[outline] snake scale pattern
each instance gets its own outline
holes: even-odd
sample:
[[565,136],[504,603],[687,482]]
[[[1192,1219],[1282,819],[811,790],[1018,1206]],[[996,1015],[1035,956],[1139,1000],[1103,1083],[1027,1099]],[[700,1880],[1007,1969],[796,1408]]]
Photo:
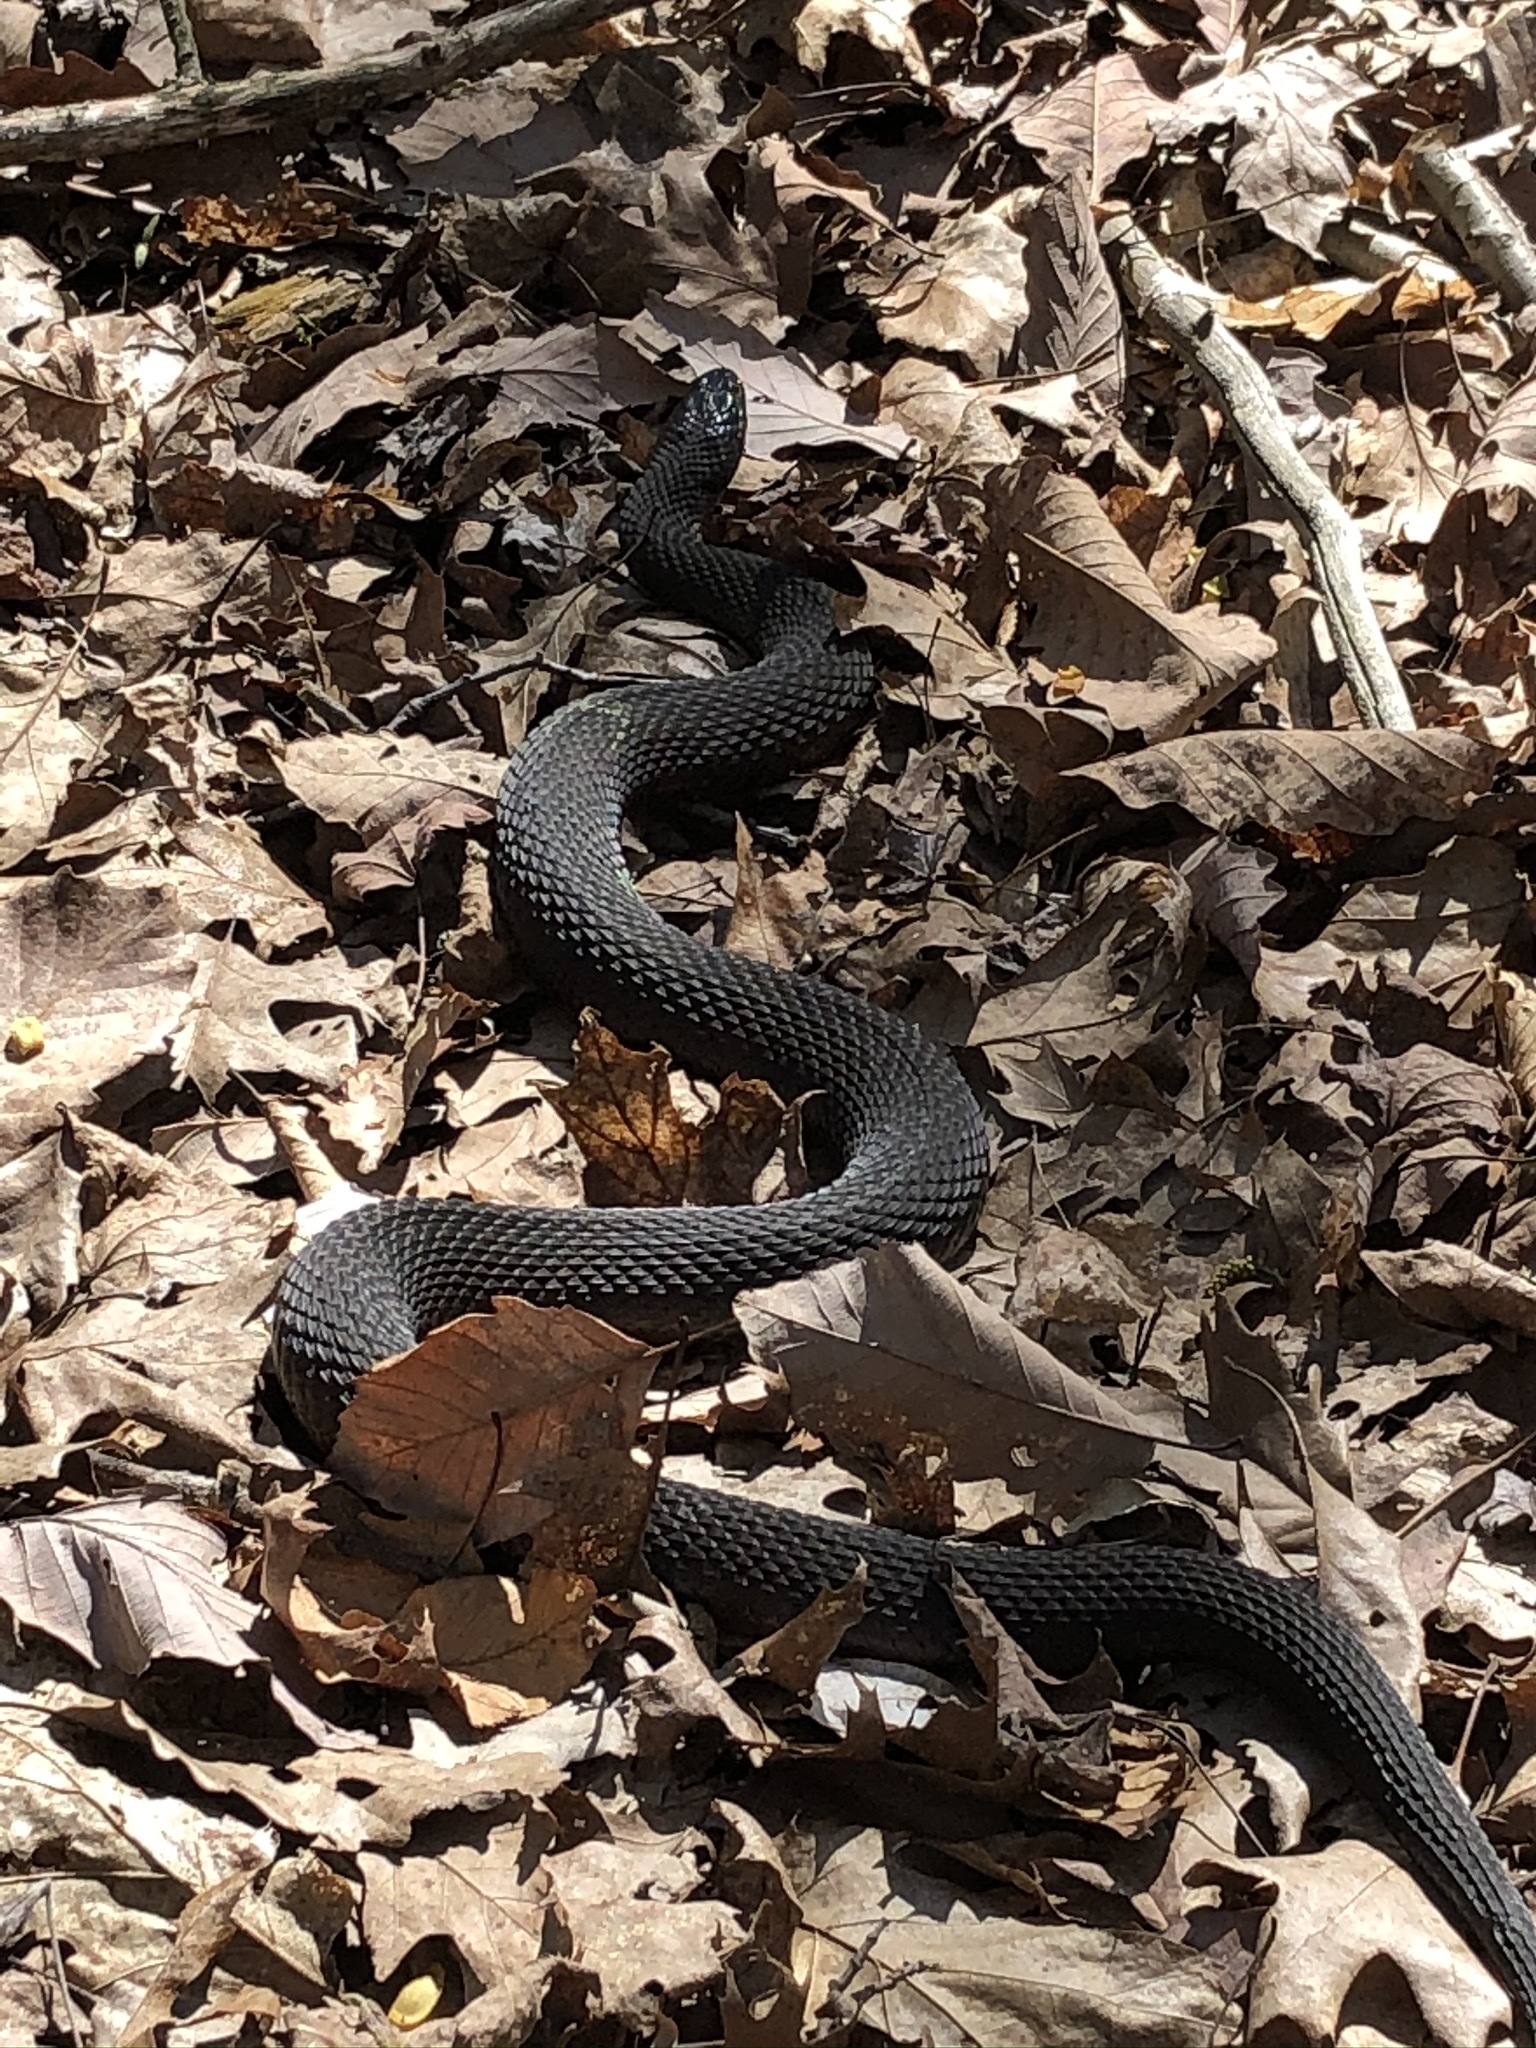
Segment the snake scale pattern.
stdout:
[[[538,726],[509,765],[498,799],[494,872],[501,915],[524,955],[559,990],[717,1079],[737,1070],[766,1076],[786,1095],[822,1090],[844,1165],[834,1180],[793,1201],[756,1207],[544,1211],[425,1199],[374,1204],[331,1225],[289,1265],[276,1304],[272,1366],[293,1413],[323,1453],[355,1377],[452,1317],[484,1309],[497,1293],[577,1306],[620,1320],[635,1308],[676,1309],[694,1321],[741,1289],[793,1276],[885,1241],[921,1242],[941,1255],[965,1241],[985,1187],[988,1149],[977,1105],[951,1061],[900,1018],[836,989],[699,945],[662,922],[635,892],[620,848],[623,811],[641,790],[765,772],[868,711],[875,686],[869,659],[838,641],[829,592],[779,565],[705,542],[699,528],[733,475],[745,441],[745,398],[735,376],[717,369],[694,383],[619,512],[629,570],[653,598],[713,625],[759,658],[720,678],[625,685],[571,703]],[[1301,1585],[1279,1581],[1216,1555],[1130,1545],[1052,1550],[942,1542],[776,1509],[664,1481],[647,1525],[646,1556],[660,1579],[733,1625],[774,1626],[867,1563],[867,1611],[847,1645],[870,1654],[952,1659],[961,1635],[944,1587],[958,1573],[1020,1637],[1059,1622],[1097,1626],[1112,1652],[1137,1661],[1198,1655],[1251,1679],[1287,1709],[1376,1806],[1420,1880],[1498,1973],[1517,2004],[1521,2040],[1536,2026],[1536,1928],[1480,1827],[1361,1639]]]

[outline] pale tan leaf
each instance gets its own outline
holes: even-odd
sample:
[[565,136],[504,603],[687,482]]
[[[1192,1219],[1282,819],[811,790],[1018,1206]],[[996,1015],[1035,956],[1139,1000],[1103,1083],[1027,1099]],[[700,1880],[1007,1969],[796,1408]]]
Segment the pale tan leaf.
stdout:
[[164,1046],[183,1016],[198,967],[195,944],[180,932],[171,887],[110,876],[77,876],[66,870],[48,879],[29,878],[0,882],[0,1020],[35,1017],[43,1028],[43,1047],[23,1062],[8,1061],[0,1104],[0,1157],[12,1158],[56,1119],[57,1105],[86,1109],[100,1086],[118,1078]]
[[1338,115],[1371,92],[1370,83],[1348,64],[1311,43],[1273,45],[1241,68],[1211,65],[1204,80],[1186,88],[1175,105],[1154,115],[1154,130],[1163,142],[1186,140],[1206,128],[1231,124],[1237,141],[1229,160],[1227,184],[1239,203],[1258,212],[1272,232],[1316,253],[1324,226],[1344,213],[1354,173],[1351,160],[1333,133]]
[[707,1838],[692,1828],[669,1835],[654,1832],[637,1819],[622,1823],[615,1817],[608,1838],[595,1836],[547,1859],[544,1871],[574,1945],[574,1960],[598,1977],[605,2010],[638,2017],[653,1995],[646,1987],[658,1984],[673,1998],[695,1996],[717,1982],[722,1957],[741,1942],[747,1930],[731,1905],[700,1895],[711,1850]]
[[[1117,732],[1136,732],[1149,743],[1180,737],[1199,714],[1228,695],[1274,653],[1274,642],[1251,618],[1204,605],[1177,613],[1169,607],[1086,483],[1035,463],[995,487],[992,517],[997,529],[1018,537],[1021,592],[1035,608],[1026,634],[1056,674],[1049,701],[1102,714]],[[1040,695],[1023,687],[1005,702],[1034,702]]]
[[1071,771],[1073,776],[1107,788],[1132,809],[1177,804],[1213,831],[1231,833],[1251,823],[1298,835],[1324,827],[1359,835],[1383,835],[1414,816],[1446,821],[1489,786],[1501,758],[1499,751],[1469,734],[1447,729],[1407,733],[1369,729],[1349,732],[1247,730],[1193,735]]
[[863,2021],[895,2039],[958,2041],[977,2048],[1000,2041],[1212,2041],[1222,2039],[1230,1994],[1215,1958],[1150,1933],[1074,1927],[1054,1918],[996,1914],[916,1863],[875,1830],[843,1829],[781,1844],[803,1917],[795,1952],[808,2010],[819,2011],[836,1986],[856,1998]]
[[1472,1328],[1484,1321],[1536,1336],[1536,1282],[1524,1273],[1500,1266],[1469,1247],[1450,1243],[1435,1243],[1401,1251],[1369,1250],[1361,1254],[1366,1265],[1390,1292],[1417,1314],[1450,1328]]
[[0,691],[0,868],[10,870],[28,857],[48,836],[56,810],[69,786],[75,767],[89,756],[91,745],[82,727],[61,713],[56,692],[46,688],[30,695]]
[[494,1985],[510,1974],[538,1976],[541,1972],[542,1935],[551,1888],[540,1862],[527,1856],[526,1823],[520,1820],[468,1833],[468,1839],[443,1843],[432,1856],[363,1853],[358,1860],[364,1884],[362,1923],[377,1972],[387,1978],[415,1944],[436,1934],[453,1942],[484,1984]]
[[1040,152],[1052,176],[1065,177],[1075,172],[1085,180],[1091,199],[1100,199],[1126,165],[1151,151],[1156,117],[1169,105],[1165,89],[1173,84],[1172,70],[1140,52],[1115,51],[1069,75],[1059,84],[1031,99],[1009,120],[1014,139],[1022,148]]
[[286,786],[321,817],[350,827],[363,842],[363,853],[339,852],[333,858],[333,873],[341,899],[358,903],[375,891],[409,885],[435,839],[486,821],[505,763],[480,750],[446,749],[413,735],[396,736],[346,733],[319,736],[289,743],[275,764]]
[[[940,220],[917,261],[902,267],[874,300],[881,332],[891,341],[915,347],[957,352],[980,377],[995,377],[1012,367],[1015,338],[1031,310],[1025,240],[1030,211],[1027,197],[1015,191],[987,205],[967,208]],[[1071,421],[1070,400],[1062,418]]]
[[1460,483],[1460,495],[1482,494],[1507,517],[1528,506],[1536,496],[1536,371],[1529,371],[1508,392],[1487,427]]
[[825,67],[829,42],[835,34],[860,38],[875,49],[898,58],[908,75],[918,84],[928,84],[931,74],[923,47],[911,23],[921,0],[808,0],[793,15],[795,52],[805,69],[818,76]]
[[[207,937],[198,942],[198,980],[172,1044],[176,1066],[211,1104],[234,1073],[295,1075],[324,1087],[336,1087],[345,1071],[357,1063],[360,1037],[389,1014],[393,964],[386,959],[355,963],[335,947],[291,966],[263,961],[232,941]],[[277,1010],[298,1014],[293,1022],[279,1022]]]
[[[1189,1883],[1214,1880],[1247,1904],[1257,1898],[1271,1908],[1273,1936],[1261,1946],[1249,1997],[1249,2024],[1255,2036],[1283,2028],[1311,2040],[1338,2040],[1346,2006],[1367,1972],[1379,2039],[1485,2042],[1510,2014],[1507,1996],[1406,1870],[1369,1843],[1341,1839],[1319,1854],[1270,1857],[1211,1857],[1190,1866]],[[1370,1967],[1384,1957],[1396,1967],[1386,1981]],[[1398,1972],[1410,1991],[1407,2001],[1393,1995]]]
[[974,689],[987,683],[1005,690],[1017,682],[1017,672],[1006,657],[989,648],[966,621],[959,594],[940,586],[928,591],[890,577],[866,565],[859,565],[866,594],[859,620],[861,626],[883,628],[901,637],[932,675],[932,682],[919,684],[913,692],[925,709],[942,718],[968,717]]
[[258,1659],[251,1638],[258,1610],[214,1576],[213,1566],[223,1563],[226,1545],[217,1531],[170,1500],[125,1496],[96,1505],[13,1522],[0,1529],[0,1595],[17,1621],[39,1628],[70,1646],[94,1666],[138,1674],[154,1659],[171,1655],[234,1668]]

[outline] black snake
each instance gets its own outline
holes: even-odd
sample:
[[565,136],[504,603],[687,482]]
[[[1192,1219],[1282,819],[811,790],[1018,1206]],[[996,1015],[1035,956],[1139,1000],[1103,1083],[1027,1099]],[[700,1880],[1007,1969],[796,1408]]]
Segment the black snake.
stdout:
[[[764,1075],[786,1095],[821,1090],[844,1166],[831,1182],[793,1201],[754,1207],[540,1211],[444,1201],[376,1203],[327,1228],[288,1268],[278,1298],[272,1356],[281,1390],[316,1446],[328,1449],[351,1382],[377,1360],[410,1348],[428,1329],[507,1294],[616,1317],[645,1306],[697,1309],[887,1241],[919,1242],[943,1254],[966,1238],[986,1182],[987,1144],[976,1103],[950,1060],[900,1018],[834,988],[698,945],[660,920],[634,891],[620,847],[625,806],[640,790],[765,769],[868,710],[875,682],[868,658],[838,642],[828,592],[776,564],[704,543],[699,527],[734,473],[744,443],[746,402],[735,376],[715,370],[697,380],[619,512],[629,568],[651,596],[712,624],[761,658],[723,677],[617,687],[570,704],[540,725],[511,762],[499,794],[494,863],[500,910],[524,955],[569,994],[718,1079],[735,1070]],[[953,1569],[1020,1635],[1057,1621],[1088,1623],[1135,1660],[1197,1654],[1254,1679],[1288,1707],[1384,1814],[1417,1874],[1504,1979],[1530,2026],[1536,2026],[1536,1930],[1473,1816],[1362,1641],[1308,1590],[1201,1552],[1123,1546],[1050,1550],[944,1543],[781,1510],[663,1481],[647,1528],[646,1556],[661,1579],[736,1624],[773,1625],[868,1562],[867,1615],[846,1640],[854,1650],[922,1658],[953,1654],[960,1630],[943,1589]]]

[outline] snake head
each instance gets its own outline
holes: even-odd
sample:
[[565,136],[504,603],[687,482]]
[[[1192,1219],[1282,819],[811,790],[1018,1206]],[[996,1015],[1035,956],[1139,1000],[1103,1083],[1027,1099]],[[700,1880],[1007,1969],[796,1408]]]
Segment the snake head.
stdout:
[[716,367],[698,377],[669,422],[662,439],[668,448],[681,443],[699,464],[707,466],[721,489],[729,482],[740,459],[746,436],[746,396],[740,380],[731,370]]

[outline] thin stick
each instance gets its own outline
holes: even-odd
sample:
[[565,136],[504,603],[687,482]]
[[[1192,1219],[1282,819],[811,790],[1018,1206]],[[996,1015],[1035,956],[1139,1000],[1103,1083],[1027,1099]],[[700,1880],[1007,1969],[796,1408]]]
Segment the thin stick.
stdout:
[[552,35],[577,31],[626,11],[626,0],[522,0],[499,13],[399,50],[325,70],[279,74],[264,72],[231,84],[176,85],[157,93],[32,110],[0,120],[0,165],[106,157],[142,149],[184,147],[289,121],[311,124],[438,93],[457,80],[482,76],[510,62]]
[[53,1885],[50,1879],[45,1889],[44,1904],[51,1958],[67,2022],[72,2048],[84,2048],[77,2021],[74,2003],[65,1968],[55,1922],[53,1903]]
[[160,0],[161,9],[172,43],[177,78],[184,85],[203,84],[205,77],[186,0]]
[[1302,458],[1267,378],[1247,350],[1216,314],[1209,293],[1159,251],[1127,214],[1106,219],[1099,236],[1130,299],[1147,320],[1210,384],[1236,437],[1288,511],[1305,544],[1343,676],[1365,723],[1403,731],[1416,728],[1412,709],[1364,587],[1364,570],[1358,534],[1344,509]]

